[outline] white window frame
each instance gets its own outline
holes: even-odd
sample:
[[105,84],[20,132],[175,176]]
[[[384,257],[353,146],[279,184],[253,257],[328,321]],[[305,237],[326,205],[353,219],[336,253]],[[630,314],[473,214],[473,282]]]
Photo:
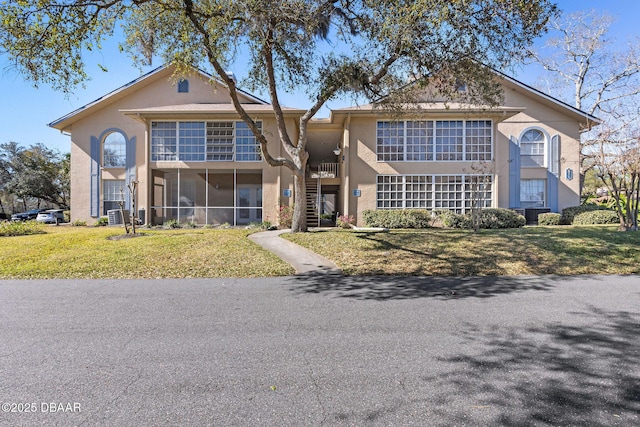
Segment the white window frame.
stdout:
[[[522,132],[518,140],[520,147],[520,162],[521,168],[546,168],[548,165],[548,157],[549,153],[550,137],[548,133],[543,129],[539,127],[529,127]],[[523,154],[523,150],[522,148],[523,142],[523,138],[529,131],[538,131],[542,136],[543,140],[540,142],[533,141],[535,142],[524,142],[524,144],[543,144],[543,154],[535,154],[535,156],[542,156],[542,163],[541,165],[537,163],[535,164],[523,165],[522,158],[526,156],[533,156],[530,154]]]
[[[180,161],[185,162],[262,162],[261,148],[257,139],[246,126],[243,121],[235,120],[188,121],[153,120],[150,125],[152,162]],[[225,135],[216,135],[216,131],[226,129],[231,130],[231,135],[226,135],[232,143],[227,144],[214,141],[225,139]],[[169,123],[175,126],[158,129],[162,134],[154,135],[154,124]],[[187,123],[192,124],[202,124],[203,128],[193,129],[183,129]],[[231,124],[231,127],[217,127],[213,124],[223,124]],[[262,121],[257,121],[256,125],[261,129]],[[256,148],[249,143],[252,139]],[[231,150],[225,150],[226,146]],[[199,135],[194,135],[195,131]],[[197,142],[201,139],[201,144]]]
[[[492,120],[483,118],[464,120],[459,119],[441,120],[377,120],[376,125],[376,159],[378,163],[401,162],[458,162],[489,161],[493,160],[494,144],[494,125]],[[438,150],[442,145],[439,140],[449,140],[450,135],[437,135],[451,128],[439,128],[439,124],[462,122],[462,133],[461,138],[462,152],[452,151],[443,152]],[[424,123],[424,144],[415,143],[420,136],[408,134],[413,130],[421,130],[411,124]],[[488,135],[470,135],[469,129],[478,129],[479,133],[487,131],[487,123],[489,127],[489,144],[480,143],[479,139]],[[421,151],[414,149],[423,145],[425,149],[425,159],[417,158]],[[394,144],[383,144],[383,138],[393,139]],[[489,146],[489,152],[480,152],[479,147]],[[486,122],[482,125],[477,127],[470,126],[471,122],[476,123]],[[380,124],[387,124],[386,128]]]
[[[104,168],[124,168],[126,165],[126,137],[122,132],[114,131],[107,134],[103,140],[102,149],[102,163]],[[110,137],[119,135],[122,141],[108,141]],[[107,149],[112,146],[115,154],[107,154]]]
[[[541,208],[547,206],[547,196],[548,198],[547,189],[547,183],[546,179],[537,178],[533,179],[520,179],[520,206],[523,208]],[[526,197],[523,197],[523,184],[526,182],[533,182],[538,181],[541,185],[542,192],[542,196],[541,205],[539,204],[539,200],[525,200]]]
[[457,213],[464,213],[473,207],[472,187],[474,180],[482,179],[483,189],[485,196],[481,201],[481,207],[489,207],[493,206],[494,186],[494,176],[487,174],[379,174],[376,178],[376,209],[426,209],[430,210],[443,209],[451,210]]

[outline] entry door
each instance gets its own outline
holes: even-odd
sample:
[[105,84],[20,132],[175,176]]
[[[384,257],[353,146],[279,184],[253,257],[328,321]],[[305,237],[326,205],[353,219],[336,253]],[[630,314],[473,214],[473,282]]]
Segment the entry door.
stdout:
[[262,186],[258,184],[245,184],[237,186],[237,199],[236,204],[237,208],[236,213],[236,224],[247,224],[253,222],[262,222]]

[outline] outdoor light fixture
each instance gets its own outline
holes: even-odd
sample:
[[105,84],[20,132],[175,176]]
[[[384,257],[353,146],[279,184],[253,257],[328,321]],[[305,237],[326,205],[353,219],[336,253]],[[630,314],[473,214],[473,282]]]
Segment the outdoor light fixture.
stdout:
[[339,156],[341,152],[341,149],[338,143],[336,147],[333,151],[333,154],[337,156]]

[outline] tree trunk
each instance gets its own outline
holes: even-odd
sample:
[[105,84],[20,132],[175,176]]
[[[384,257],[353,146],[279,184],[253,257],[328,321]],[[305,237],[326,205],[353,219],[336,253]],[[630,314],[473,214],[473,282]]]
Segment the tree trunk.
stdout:
[[302,175],[294,174],[294,208],[292,222],[292,232],[307,232],[306,206],[307,202],[305,173],[303,168]]

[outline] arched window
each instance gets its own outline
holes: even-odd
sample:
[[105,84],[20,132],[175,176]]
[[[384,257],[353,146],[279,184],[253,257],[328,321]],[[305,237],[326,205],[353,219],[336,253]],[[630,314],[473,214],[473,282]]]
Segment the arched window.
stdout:
[[105,137],[103,147],[103,163],[104,167],[125,167],[126,163],[126,140],[124,135],[118,132],[113,132]]
[[178,81],[178,93],[188,93],[189,91],[189,81],[185,79]]
[[520,137],[520,143],[521,167],[545,167],[545,148],[546,138],[543,132],[538,129],[529,129]]

